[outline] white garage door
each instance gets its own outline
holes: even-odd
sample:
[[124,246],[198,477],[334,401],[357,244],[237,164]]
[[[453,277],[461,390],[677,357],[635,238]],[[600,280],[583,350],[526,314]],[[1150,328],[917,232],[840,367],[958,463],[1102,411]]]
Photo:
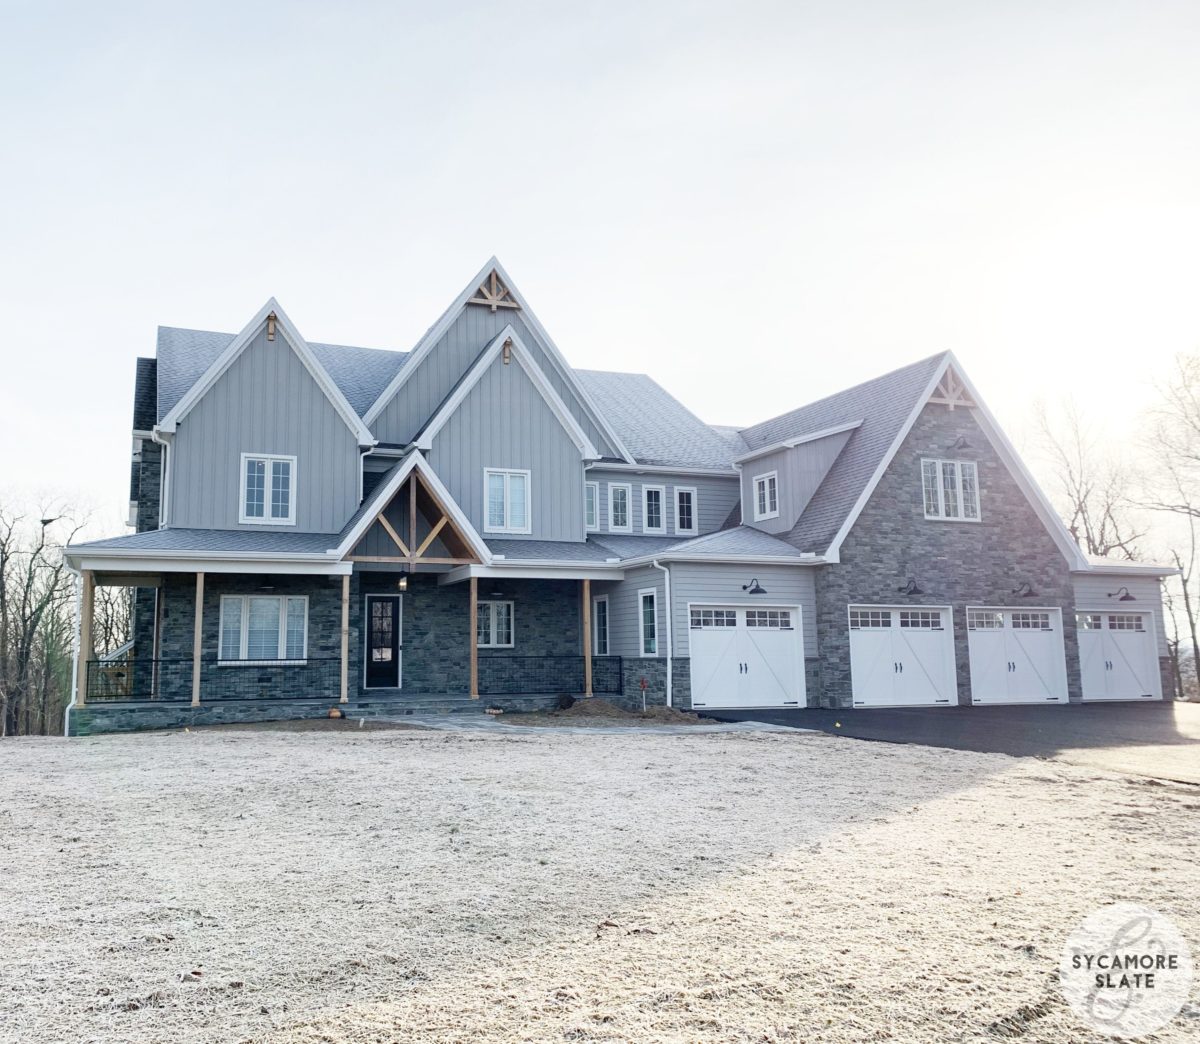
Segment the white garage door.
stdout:
[[692,704],[696,708],[781,707],[805,706],[801,620],[799,607],[757,607],[689,605],[689,631]]
[[898,607],[857,605],[848,607],[853,701],[855,707],[950,705],[958,703],[951,608],[918,606]]
[[1110,700],[1161,699],[1161,681],[1154,636],[1145,613],[1082,612],[1077,615],[1078,639],[1082,673],[1083,699],[1089,701]]
[[967,612],[972,704],[1067,702],[1067,678],[1060,609],[1055,608],[1016,609],[968,607]]

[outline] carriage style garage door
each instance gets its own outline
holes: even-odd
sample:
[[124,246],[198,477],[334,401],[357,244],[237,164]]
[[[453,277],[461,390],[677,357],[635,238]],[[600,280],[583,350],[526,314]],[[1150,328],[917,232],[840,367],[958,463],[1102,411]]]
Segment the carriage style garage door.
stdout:
[[952,619],[950,607],[907,606],[903,607],[853,605],[848,607],[853,701],[854,707],[887,707],[957,704],[957,694]]
[[692,704],[695,708],[774,707],[805,707],[802,636],[799,607],[753,607],[706,605],[689,605],[689,633]]
[[1148,615],[1143,613],[1081,612],[1077,614],[1079,652],[1081,660],[1083,699],[1087,701],[1161,699],[1161,683],[1154,635],[1148,622]]
[[1060,609],[1054,608],[1015,609],[968,607],[967,612],[972,704],[1067,702],[1067,678]]

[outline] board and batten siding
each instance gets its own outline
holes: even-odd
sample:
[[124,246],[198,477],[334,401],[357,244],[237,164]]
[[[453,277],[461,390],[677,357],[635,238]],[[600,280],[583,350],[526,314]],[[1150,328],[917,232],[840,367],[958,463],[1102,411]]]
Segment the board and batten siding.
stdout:
[[632,535],[643,535],[643,486],[660,487],[665,489],[665,501],[666,531],[650,535],[677,535],[676,526],[674,489],[678,487],[695,489],[697,500],[697,536],[717,531],[723,526],[738,499],[738,484],[736,475],[731,472],[729,478],[714,476],[697,476],[624,472],[605,469],[586,471],[585,480],[599,484],[599,528],[596,532],[610,532],[608,490],[610,484],[629,485],[631,489],[631,505]]
[[665,622],[666,618],[663,573],[652,566],[628,571],[620,582],[592,582],[592,597],[606,595],[609,600],[609,654],[629,658],[643,657],[639,643],[639,590],[655,589],[658,618],[658,655],[665,657],[666,649]]
[[519,313],[511,309],[500,309],[494,313],[486,307],[468,305],[406,379],[399,391],[384,407],[372,424],[373,434],[381,442],[405,445],[411,442],[485,348],[510,323],[552,386],[601,454],[608,456],[617,455],[559,367],[543,348],[541,342],[524,323]]
[[[744,523],[771,534],[789,531],[794,525],[853,432],[846,431],[791,448],[785,448],[743,463],[741,475],[741,491]],[[754,478],[776,471],[779,513],[775,518],[755,522]]]
[[[666,564],[670,570],[672,598],[674,605],[674,656],[690,657],[689,603],[722,606],[734,605],[747,608],[800,606],[805,658],[815,658],[818,654],[816,620],[815,569],[811,567],[675,562]],[[751,597],[741,588],[755,578],[768,593]]]
[[[1076,608],[1077,612],[1149,613],[1153,618],[1157,653],[1161,658],[1169,655],[1160,581],[1154,577],[1123,574],[1079,573],[1073,575]],[[1109,597],[1110,592],[1114,594],[1125,586],[1134,597],[1134,601],[1122,602],[1116,597]]]
[[[269,342],[264,331],[258,334],[180,422],[169,449],[169,525],[174,528],[236,529],[293,532],[338,532],[358,506],[359,458],[356,437],[283,336]],[[243,452],[296,456],[294,475],[295,526],[240,524]]]
[[498,356],[434,438],[427,460],[478,532],[485,537],[484,470],[490,468],[530,470],[531,534],[494,534],[500,538],[584,541],[582,462],[579,450],[518,362],[505,365]]

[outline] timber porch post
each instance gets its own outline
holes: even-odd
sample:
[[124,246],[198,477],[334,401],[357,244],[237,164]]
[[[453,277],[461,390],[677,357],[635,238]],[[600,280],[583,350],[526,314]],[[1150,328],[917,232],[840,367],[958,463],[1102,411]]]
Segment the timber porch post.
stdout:
[[202,635],[203,625],[203,604],[205,577],[204,572],[196,572],[194,617],[193,650],[192,691],[191,706],[200,706],[201,676]]
[[478,649],[477,616],[478,596],[477,579],[474,575],[469,578],[469,607],[470,617],[469,656],[470,678],[470,698],[479,699],[478,670]]
[[591,638],[591,613],[590,580],[585,578],[581,582],[582,605],[584,676],[584,697],[591,697],[593,693],[592,649]]
[[81,574],[82,591],[81,596],[80,631],[78,656],[76,704],[80,706],[86,705],[88,682],[88,665],[94,657],[93,640],[93,627],[95,576],[94,571],[84,569]]

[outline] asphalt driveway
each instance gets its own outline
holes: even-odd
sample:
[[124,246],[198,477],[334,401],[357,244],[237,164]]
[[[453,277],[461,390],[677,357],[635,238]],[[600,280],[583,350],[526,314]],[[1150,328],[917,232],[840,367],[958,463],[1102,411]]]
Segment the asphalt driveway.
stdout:
[[834,710],[814,709],[712,712],[708,716],[730,721],[749,720],[807,728],[854,738],[1052,759],[1156,778],[1200,785],[1200,704],[1170,702],[1122,703],[1055,706],[1011,706]]

